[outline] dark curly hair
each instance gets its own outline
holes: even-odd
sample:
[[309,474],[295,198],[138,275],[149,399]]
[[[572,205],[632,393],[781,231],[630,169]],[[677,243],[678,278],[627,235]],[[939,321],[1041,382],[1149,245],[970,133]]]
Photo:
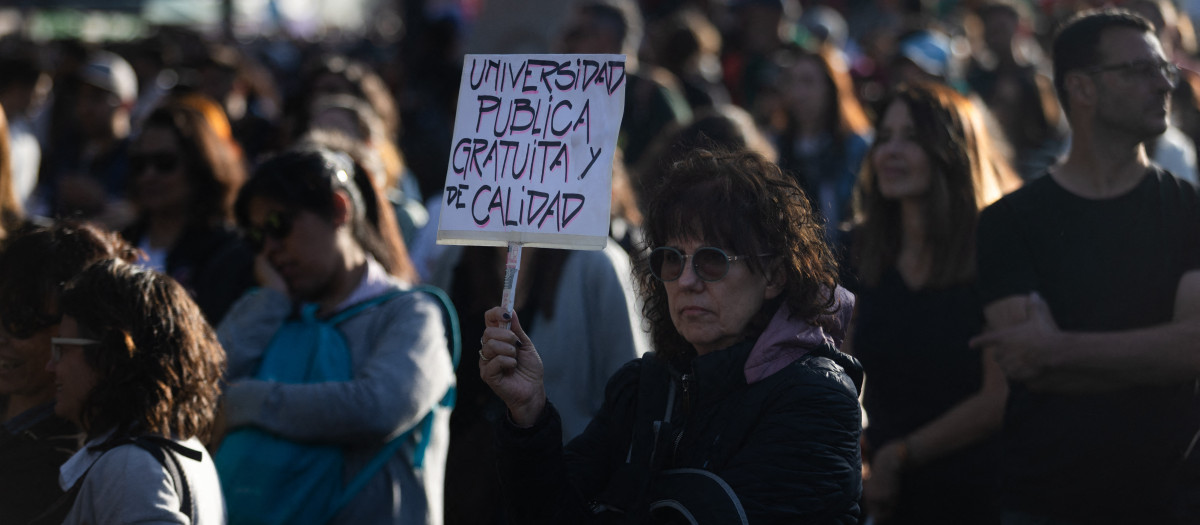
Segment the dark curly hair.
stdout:
[[71,282],[62,297],[62,313],[77,321],[82,337],[98,340],[101,344],[85,347],[84,357],[99,378],[83,404],[80,419],[89,440],[113,430],[112,443],[129,436],[152,434],[188,439],[195,436],[207,440],[217,410],[220,391],[219,382],[225,369],[225,354],[214,332],[186,291],[173,279],[157,272],[117,260],[107,260],[92,265]]
[[[774,300],[766,302],[750,322],[745,335],[749,338],[758,337],[782,301],[786,301],[794,317],[817,323],[827,322],[822,314],[833,313],[838,277],[837,262],[824,240],[824,226],[812,209],[804,192],[794,181],[783,175],[777,166],[756,153],[745,150],[713,151],[697,149],[672,165],[648,203],[645,225],[645,251],[681,239],[696,239],[741,254],[770,253],[772,257],[746,259],[752,272],[782,271],[786,277],[784,292]],[[678,332],[672,323],[665,285],[651,274],[648,263],[643,256],[635,268],[638,285],[644,301],[643,314],[648,323],[657,355],[668,360],[695,354],[695,350]]]
[[0,318],[9,334],[19,338],[27,338],[44,328],[59,323],[59,296],[64,286],[87,266],[99,260],[118,258],[130,262],[136,261],[137,251],[118,235],[90,224],[61,220],[48,225],[30,224],[20,229],[7,239],[0,252]]

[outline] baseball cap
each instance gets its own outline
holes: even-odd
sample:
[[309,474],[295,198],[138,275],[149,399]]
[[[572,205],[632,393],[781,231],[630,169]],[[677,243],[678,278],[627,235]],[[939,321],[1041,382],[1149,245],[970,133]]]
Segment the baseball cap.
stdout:
[[132,103],[136,101],[138,88],[136,76],[132,67],[126,60],[114,53],[106,51],[96,51],[89,58],[88,63],[81,69],[81,78],[83,82],[117,95],[122,103]]
[[945,78],[949,71],[951,54],[950,39],[944,34],[937,31],[926,30],[914,33],[899,43],[899,56],[906,58],[930,75]]

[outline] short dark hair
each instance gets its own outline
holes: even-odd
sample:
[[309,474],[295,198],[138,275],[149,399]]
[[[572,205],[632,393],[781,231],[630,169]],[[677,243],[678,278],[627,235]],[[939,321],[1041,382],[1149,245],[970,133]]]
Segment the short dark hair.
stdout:
[[1156,34],[1153,25],[1144,18],[1125,9],[1111,8],[1103,8],[1080,12],[1066,20],[1057,33],[1053,42],[1052,51],[1054,82],[1055,89],[1064,111],[1070,112],[1065,86],[1065,75],[1075,70],[1099,65],[1099,41],[1106,30],[1113,28],[1127,28],[1152,34]]
[[[787,277],[783,294],[775,300],[766,302],[747,328],[747,336],[757,337],[784,300],[794,317],[820,323],[822,315],[833,312],[838,273],[837,263],[824,239],[824,226],[803,191],[792,178],[784,176],[778,167],[758,154],[747,150],[712,151],[697,149],[674,164],[649,202],[644,226],[646,251],[673,240],[693,238],[718,245],[739,254],[773,254],[770,258],[751,257],[746,260],[752,272],[764,275],[772,264]],[[671,319],[665,284],[651,274],[645,257],[636,267],[639,289],[644,300],[643,313],[649,325],[656,353],[667,360],[694,354],[695,350],[677,331]]]
[[214,332],[185,289],[171,278],[152,270],[117,260],[106,260],[90,266],[69,284],[62,297],[62,313],[78,321],[81,336],[97,340],[101,344],[85,347],[84,357],[97,374],[97,381],[82,404],[81,423],[90,440],[112,430],[111,443],[129,436],[152,434],[188,439],[194,436],[206,441],[217,412],[221,378],[225,368],[225,354]]
[[612,33],[622,44],[621,53],[636,54],[640,45],[643,34],[643,20],[640,9],[633,0],[591,0],[578,4],[578,9],[585,14],[594,17],[593,21]]

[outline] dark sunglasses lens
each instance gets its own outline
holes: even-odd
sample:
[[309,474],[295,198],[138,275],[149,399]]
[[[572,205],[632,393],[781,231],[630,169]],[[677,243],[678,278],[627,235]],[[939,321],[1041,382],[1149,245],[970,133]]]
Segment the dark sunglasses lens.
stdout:
[[679,278],[682,273],[682,268],[683,260],[682,255],[679,251],[672,248],[664,247],[660,247],[655,249],[651,252],[650,259],[650,268],[655,277],[663,281],[673,281]]
[[131,157],[129,161],[131,174],[140,174],[144,172],[146,168],[151,167],[158,173],[163,173],[173,171],[178,165],[178,158],[173,154],[156,154],[136,155]]
[[282,213],[276,212],[268,216],[265,221],[263,227],[263,231],[268,235],[277,240],[281,240],[289,235],[292,228],[292,219],[290,215],[286,215]]
[[697,250],[693,257],[694,264],[697,274],[702,280],[709,281],[716,281],[721,279],[728,273],[729,263],[727,256],[724,251],[713,247],[705,247]]

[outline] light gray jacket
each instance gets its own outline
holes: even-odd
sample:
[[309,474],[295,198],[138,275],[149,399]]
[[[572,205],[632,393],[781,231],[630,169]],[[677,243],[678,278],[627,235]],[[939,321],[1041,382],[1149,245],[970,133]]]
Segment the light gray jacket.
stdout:
[[[260,289],[241,297],[224,319],[217,333],[228,354],[228,387],[225,392],[228,426],[253,425],[293,440],[341,444],[345,451],[345,481],[351,480],[388,440],[416,426],[431,409],[437,411],[432,437],[424,458],[424,467],[418,471],[410,467],[411,447],[401,449],[371,481],[338,515],[334,523],[441,524],[445,462],[449,439],[449,411],[438,404],[455,380],[444,333],[441,308],[426,294],[413,293],[394,298],[344,321],[339,327],[350,351],[354,375],[352,381],[304,384],[285,384],[252,379],[258,364],[274,334],[294,308],[288,297],[274,290]],[[391,289],[406,288],[403,284],[393,281]]]

